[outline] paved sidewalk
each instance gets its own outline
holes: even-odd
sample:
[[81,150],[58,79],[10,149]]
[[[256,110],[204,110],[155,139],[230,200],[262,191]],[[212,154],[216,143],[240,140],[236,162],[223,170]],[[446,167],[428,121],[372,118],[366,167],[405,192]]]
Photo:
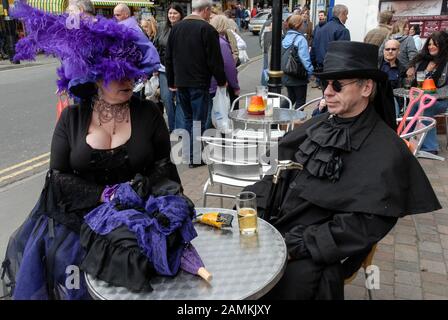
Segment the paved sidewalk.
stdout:
[[[442,161],[419,159],[444,209],[432,213],[410,216],[400,219],[392,231],[379,244],[372,263],[380,268],[380,290],[373,290],[373,299],[439,299],[448,300],[448,279],[447,275],[448,261],[448,186],[446,182],[448,177],[448,168],[447,161]],[[208,177],[208,171],[205,166],[181,172],[181,177],[186,193],[198,206],[202,206],[202,188]],[[260,78],[262,60],[258,60],[239,73],[239,77],[243,93],[253,91]],[[359,272],[353,283],[346,285],[346,299],[368,299],[363,272]],[[320,96],[321,92],[317,89],[309,88],[307,100]],[[207,207],[220,206],[220,199],[209,198]],[[233,201],[225,199],[223,206],[230,209],[233,205]],[[446,141],[445,135],[439,135],[440,145],[445,147]],[[223,191],[237,193],[239,189],[225,188]],[[448,158],[448,153],[444,147],[441,155]]]

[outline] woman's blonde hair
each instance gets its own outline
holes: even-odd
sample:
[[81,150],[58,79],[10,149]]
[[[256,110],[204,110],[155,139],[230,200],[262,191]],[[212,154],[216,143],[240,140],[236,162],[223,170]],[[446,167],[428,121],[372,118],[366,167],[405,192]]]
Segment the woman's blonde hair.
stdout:
[[406,19],[399,19],[394,23],[392,27],[391,34],[397,34],[395,33],[404,34],[404,30],[405,28],[408,24],[408,20]]
[[[149,38],[154,39],[157,33],[157,23],[154,17],[152,16],[147,17],[149,18],[145,18],[141,20],[141,25],[144,30],[145,33],[147,34]],[[143,28],[143,25],[144,23],[148,23],[148,30],[147,32],[145,28]]]
[[288,29],[293,30],[298,30],[302,24],[303,23],[303,19],[301,15],[293,15],[289,17],[288,22]]
[[230,29],[228,18],[223,15],[216,15],[210,20],[210,24],[216,29],[219,34],[225,34],[228,29]]

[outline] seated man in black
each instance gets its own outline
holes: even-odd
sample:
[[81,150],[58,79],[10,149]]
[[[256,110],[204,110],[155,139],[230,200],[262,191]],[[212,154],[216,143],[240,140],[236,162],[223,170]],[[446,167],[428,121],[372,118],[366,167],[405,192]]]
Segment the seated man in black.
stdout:
[[396,125],[392,92],[386,74],[377,69],[378,48],[373,45],[356,42],[339,41],[330,43],[324,64],[323,72],[317,75],[322,81],[328,112],[315,117],[285,136],[279,144],[279,160],[291,160],[303,165],[303,170],[283,171],[277,186],[273,189],[272,176],[265,176],[261,181],[245,189],[257,193],[258,214],[277,228],[284,236],[289,256],[288,263],[283,277],[265,297],[269,299],[344,299],[344,280],[356,271],[373,246],[391,230],[399,218],[407,215],[433,211],[441,208],[428,179],[418,162],[395,132]]

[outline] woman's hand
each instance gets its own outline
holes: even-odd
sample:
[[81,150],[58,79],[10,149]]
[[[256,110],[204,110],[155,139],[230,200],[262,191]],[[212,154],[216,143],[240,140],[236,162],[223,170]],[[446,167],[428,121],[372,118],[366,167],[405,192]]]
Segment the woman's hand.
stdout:
[[415,69],[414,67],[410,67],[406,72],[407,77],[409,78],[413,78],[415,74]]
[[435,70],[437,66],[437,64],[435,62],[431,61],[430,61],[426,68],[427,73],[428,72],[431,72]]

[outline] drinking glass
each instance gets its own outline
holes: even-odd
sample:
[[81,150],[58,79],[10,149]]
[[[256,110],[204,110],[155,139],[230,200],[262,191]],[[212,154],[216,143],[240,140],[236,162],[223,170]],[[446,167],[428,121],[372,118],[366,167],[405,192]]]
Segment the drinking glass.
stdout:
[[249,191],[244,191],[237,194],[236,199],[236,203],[239,229],[240,233],[245,235],[249,235],[257,233],[257,217],[256,194]]
[[423,81],[425,80],[425,72],[423,71],[418,71],[416,74],[416,79],[418,86],[418,88],[422,88]]

